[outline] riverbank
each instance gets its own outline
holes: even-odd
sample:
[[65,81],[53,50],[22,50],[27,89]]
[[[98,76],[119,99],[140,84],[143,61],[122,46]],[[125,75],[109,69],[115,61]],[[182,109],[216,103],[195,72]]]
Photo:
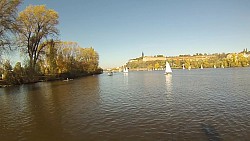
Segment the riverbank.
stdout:
[[30,84],[40,82],[57,81],[70,79],[74,79],[89,76],[94,75],[98,75],[103,73],[100,69],[99,71],[87,73],[76,73],[78,74],[70,73],[57,74],[53,74],[45,75],[35,76],[31,78],[24,77],[21,79],[16,80],[14,84],[12,81],[12,83],[6,80],[0,80],[0,88],[8,87],[16,85],[26,84]]

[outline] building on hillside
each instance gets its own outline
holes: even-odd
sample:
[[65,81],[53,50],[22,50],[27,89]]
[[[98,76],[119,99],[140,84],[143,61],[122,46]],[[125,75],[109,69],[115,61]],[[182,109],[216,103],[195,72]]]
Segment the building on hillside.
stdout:
[[145,62],[150,61],[165,61],[166,59],[166,57],[160,57],[148,56],[144,56],[142,60]]
[[174,60],[172,61],[181,60],[190,60],[191,61],[204,60],[215,57],[214,55],[201,55],[197,56],[181,56],[167,57],[167,60]]
[[194,61],[203,60],[201,61],[216,57],[215,55],[196,55],[190,56],[192,55],[186,55],[174,56],[166,57],[162,55],[150,56],[145,56],[143,52],[142,53],[141,57],[133,59],[131,59],[127,62],[132,62],[141,61],[145,62],[152,61],[159,61],[174,60],[172,61],[181,60],[185,60]]
[[127,62],[134,62],[138,61],[138,59],[131,59]]
[[232,59],[230,58],[238,59],[239,55],[241,55],[246,58],[250,57],[250,54],[248,54],[244,52],[242,53],[230,53],[227,55],[227,59]]
[[246,58],[250,57],[250,54],[244,53],[243,52],[243,56]]

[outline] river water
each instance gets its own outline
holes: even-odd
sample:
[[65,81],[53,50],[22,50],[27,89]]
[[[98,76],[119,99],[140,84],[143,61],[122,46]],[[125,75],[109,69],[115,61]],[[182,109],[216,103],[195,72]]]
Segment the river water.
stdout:
[[173,74],[169,76],[163,75],[164,71],[152,71],[130,72],[128,74],[116,73],[112,76],[105,74],[86,77],[70,81],[42,82],[34,84],[24,85],[5,88],[0,88],[0,139],[4,141],[13,140],[43,141],[52,140],[78,141],[87,140],[155,140],[182,141],[186,140],[199,141],[244,141],[250,139],[250,68],[236,68],[234,69],[228,69],[178,70],[173,70]]

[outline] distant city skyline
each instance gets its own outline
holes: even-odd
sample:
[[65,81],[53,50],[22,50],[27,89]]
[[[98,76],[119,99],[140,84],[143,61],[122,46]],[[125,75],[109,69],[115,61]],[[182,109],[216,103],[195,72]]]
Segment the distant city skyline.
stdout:
[[35,5],[45,4],[49,9],[53,9],[59,13],[59,26],[60,34],[59,39],[66,41],[72,41],[76,42],[82,47],[92,47],[100,54],[100,67],[106,68],[123,66],[129,59],[139,57],[143,51],[145,56],[156,55],[161,54],[165,56],[176,56],[182,54],[206,53],[239,52],[245,48],[249,48],[250,42],[250,0],[205,0],[154,0],[156,1],[148,0],[74,0],[70,1],[66,0],[55,1],[47,0],[24,0],[19,7],[19,12],[23,10],[30,4]]

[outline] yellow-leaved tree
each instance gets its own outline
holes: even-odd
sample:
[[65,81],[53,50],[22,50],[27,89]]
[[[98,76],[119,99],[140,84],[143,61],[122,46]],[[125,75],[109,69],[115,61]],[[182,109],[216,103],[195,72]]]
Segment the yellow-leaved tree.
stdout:
[[20,42],[20,44],[25,50],[28,54],[29,60],[29,66],[32,71],[36,71],[36,64],[38,60],[40,55],[45,47],[46,47],[48,42],[45,41],[53,37],[58,34],[59,30],[55,26],[59,24],[58,19],[59,17],[57,12],[52,9],[47,9],[45,5],[40,5],[36,6],[30,5],[23,11],[19,13],[17,20],[18,26],[18,30]]

